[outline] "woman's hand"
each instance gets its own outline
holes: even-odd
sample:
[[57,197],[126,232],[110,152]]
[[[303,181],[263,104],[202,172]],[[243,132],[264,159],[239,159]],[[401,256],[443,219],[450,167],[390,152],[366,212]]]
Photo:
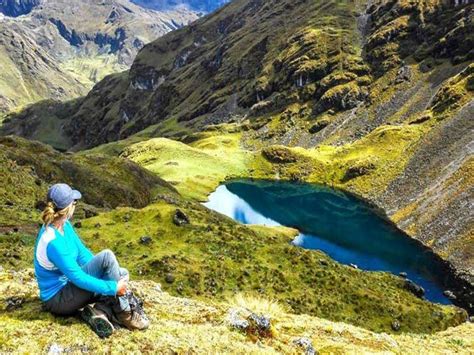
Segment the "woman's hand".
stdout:
[[127,289],[127,281],[124,279],[120,279],[117,284],[117,289],[116,293],[118,296],[122,296],[126,293]]

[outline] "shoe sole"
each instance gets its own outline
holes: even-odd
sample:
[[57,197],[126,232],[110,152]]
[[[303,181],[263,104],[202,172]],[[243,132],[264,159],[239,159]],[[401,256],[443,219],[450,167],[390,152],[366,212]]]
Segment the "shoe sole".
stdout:
[[113,333],[114,329],[112,324],[104,319],[95,315],[91,309],[91,308],[86,306],[81,313],[81,317],[90,325],[93,330],[99,337],[103,338],[108,337]]

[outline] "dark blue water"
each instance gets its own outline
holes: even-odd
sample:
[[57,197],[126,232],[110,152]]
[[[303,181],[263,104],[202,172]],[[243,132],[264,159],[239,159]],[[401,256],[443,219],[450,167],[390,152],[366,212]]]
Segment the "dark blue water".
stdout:
[[437,258],[419,243],[402,233],[371,210],[366,203],[341,191],[318,185],[286,182],[239,180],[222,185],[209,196],[209,201],[204,205],[245,224],[259,224],[272,226],[281,225],[297,228],[301,233],[294,239],[293,244],[304,248],[321,250],[337,261],[346,264],[355,264],[361,269],[375,271],[388,271],[396,274],[406,271],[408,278],[425,288],[425,297],[430,301],[445,304],[451,303],[443,294],[444,274],[441,264]]

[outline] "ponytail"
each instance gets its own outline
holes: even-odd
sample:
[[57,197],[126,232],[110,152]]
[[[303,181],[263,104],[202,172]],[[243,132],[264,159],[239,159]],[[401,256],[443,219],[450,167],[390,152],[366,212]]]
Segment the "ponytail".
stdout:
[[52,201],[48,201],[43,211],[42,210],[41,218],[45,226],[47,226],[56,220],[68,215],[74,207],[73,205],[70,205],[61,210],[57,210],[55,207],[54,203]]

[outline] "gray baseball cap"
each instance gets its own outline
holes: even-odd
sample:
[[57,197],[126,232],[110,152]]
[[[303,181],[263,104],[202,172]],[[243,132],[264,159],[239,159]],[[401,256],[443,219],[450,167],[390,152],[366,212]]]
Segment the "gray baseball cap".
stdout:
[[75,200],[80,199],[82,196],[80,192],[76,190],[74,190],[68,185],[64,183],[59,183],[51,186],[48,191],[47,195],[47,199],[53,202],[58,209],[62,209],[66,207],[70,204]]

